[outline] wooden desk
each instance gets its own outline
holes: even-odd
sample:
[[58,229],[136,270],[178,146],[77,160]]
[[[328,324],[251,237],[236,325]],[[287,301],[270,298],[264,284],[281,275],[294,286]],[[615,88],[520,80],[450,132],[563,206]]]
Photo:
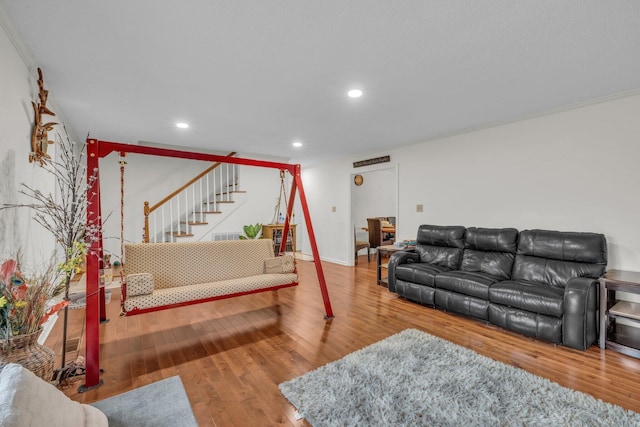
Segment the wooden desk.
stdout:
[[411,246],[399,248],[393,245],[384,245],[376,248],[377,254],[377,285],[388,286],[388,277],[382,277],[382,269],[388,269],[388,263],[381,263],[382,255],[390,257],[394,253],[400,251],[404,251],[411,250],[415,249],[415,246]]

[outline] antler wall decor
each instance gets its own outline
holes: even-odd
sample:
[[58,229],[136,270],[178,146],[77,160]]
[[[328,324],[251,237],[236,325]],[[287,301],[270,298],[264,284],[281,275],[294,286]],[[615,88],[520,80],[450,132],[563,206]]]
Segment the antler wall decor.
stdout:
[[38,68],[39,103],[32,102],[35,116],[35,120],[34,127],[32,132],[31,151],[29,155],[29,163],[38,162],[41,166],[45,164],[48,159],[51,159],[51,156],[47,154],[47,148],[49,144],[53,144],[55,142],[48,139],[48,132],[53,130],[53,126],[59,124],[55,122],[42,123],[42,115],[56,116],[53,112],[46,107],[48,95],[48,90],[44,89],[42,70]]

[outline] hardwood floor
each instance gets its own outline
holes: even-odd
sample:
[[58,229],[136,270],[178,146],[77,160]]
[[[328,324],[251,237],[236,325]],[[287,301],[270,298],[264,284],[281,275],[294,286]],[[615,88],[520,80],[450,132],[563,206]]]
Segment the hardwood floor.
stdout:
[[[376,285],[375,256],[369,264],[364,255],[356,268],[327,263],[323,264],[335,318],[326,322],[323,317],[324,311],[313,262],[297,261],[301,285],[293,288],[124,318],[119,317],[117,289],[108,308],[109,323],[101,325],[101,365],[105,385],[80,395],[76,391],[83,378],[65,389],[65,393],[78,402],[89,403],[174,375],[180,375],[200,426],[230,426],[309,425],[303,420],[296,420],[296,411],[280,394],[277,385],[407,328],[416,328],[472,349],[493,359],[516,366],[570,388],[591,394],[597,398],[640,412],[640,361],[608,350],[602,351],[596,344],[583,352],[534,340],[478,322],[406,301]],[[82,338],[84,310],[71,310],[68,339]],[[58,321],[46,343],[59,354],[61,344],[61,321]],[[80,340],[79,352],[84,353],[84,339]],[[69,352],[66,360],[73,360],[77,354]]]

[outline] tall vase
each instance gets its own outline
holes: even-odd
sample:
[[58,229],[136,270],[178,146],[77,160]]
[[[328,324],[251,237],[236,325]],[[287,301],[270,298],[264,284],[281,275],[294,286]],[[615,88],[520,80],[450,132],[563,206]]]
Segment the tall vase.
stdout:
[[19,335],[6,339],[0,339],[0,370],[8,363],[18,363],[34,373],[41,378],[48,382],[52,380],[53,375],[55,354],[52,350],[42,345],[38,344],[37,340],[41,332],[41,329],[31,334]]

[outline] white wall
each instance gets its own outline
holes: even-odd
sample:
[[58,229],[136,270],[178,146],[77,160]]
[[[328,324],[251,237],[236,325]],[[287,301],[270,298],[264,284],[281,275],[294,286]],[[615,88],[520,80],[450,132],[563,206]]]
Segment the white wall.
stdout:
[[[370,157],[388,154],[399,167],[399,227],[397,239],[414,238],[418,225],[426,223],[489,227],[541,228],[568,231],[587,231],[604,233],[608,239],[609,255],[609,268],[640,270],[640,199],[636,193],[640,179],[640,169],[637,165],[640,154],[640,93],[625,97],[531,119],[378,153],[372,153]],[[350,244],[348,202],[352,174],[356,173],[351,164],[352,159],[314,167],[304,171],[303,177],[309,179],[308,196],[316,234],[322,236],[318,242],[321,258],[347,264],[351,256],[347,249]],[[416,204],[424,204],[424,213],[416,213]],[[339,208],[336,213],[330,213],[330,207],[337,204]]]
[[[351,253],[353,234],[350,222],[350,196],[351,164],[349,159],[342,159],[307,169],[303,168],[301,176],[304,190],[307,200],[314,233],[321,258],[327,261],[343,264],[352,263],[353,254]],[[301,240],[300,249],[303,253],[312,254],[307,231],[302,224],[297,237]],[[301,218],[296,222],[303,223],[305,219]]]
[[[29,163],[28,157],[31,150],[31,134],[34,118],[31,102],[38,99],[37,73],[36,68],[27,64],[13,43],[2,10],[0,10],[0,86],[0,203],[30,203],[30,199],[18,193],[23,183],[46,194],[55,192],[53,176],[44,171],[38,164]],[[39,225],[32,220],[33,212],[28,209],[18,209],[0,210],[0,261],[16,255],[16,251],[20,250],[25,268],[40,266],[43,262],[48,260],[56,249],[55,239]],[[46,105],[54,112],[60,112],[55,103],[55,93],[52,93]],[[45,119],[60,121],[60,117],[45,116]],[[48,153],[55,157],[55,146],[51,146]],[[45,88],[47,88],[46,69],[44,76]],[[57,126],[55,131],[64,132],[61,127]],[[54,131],[49,134],[50,139],[54,139]]]

